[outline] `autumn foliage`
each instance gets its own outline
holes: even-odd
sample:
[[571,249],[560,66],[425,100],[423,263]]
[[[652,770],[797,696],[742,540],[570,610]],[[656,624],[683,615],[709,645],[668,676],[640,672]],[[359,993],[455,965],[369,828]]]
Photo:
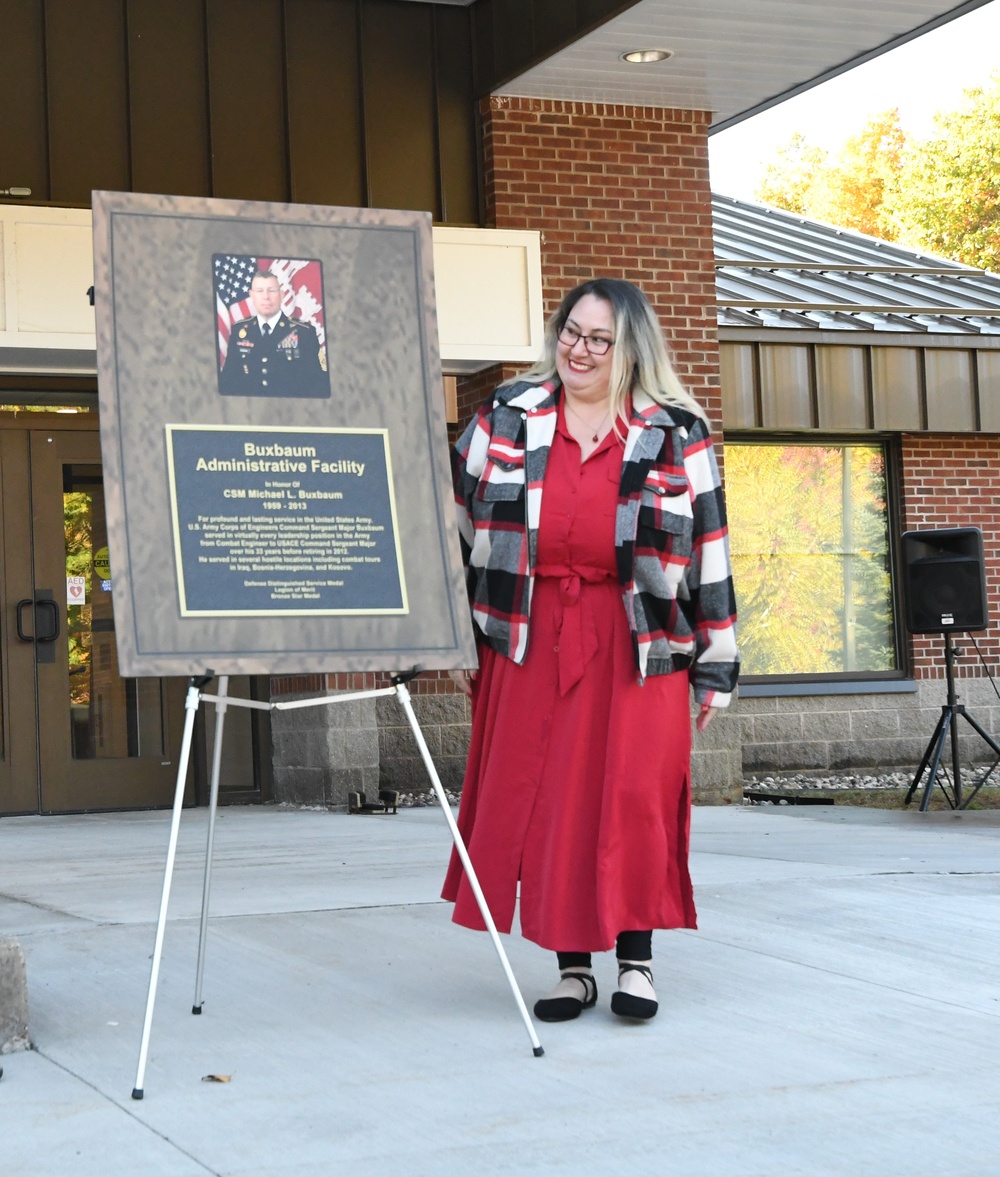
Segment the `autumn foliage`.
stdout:
[[754,195],[762,202],[832,224],[1000,273],[1000,93],[1000,73],[995,71],[986,85],[967,90],[960,108],[936,115],[933,133],[923,140],[907,135],[901,127],[898,109],[876,115],[834,155],[810,143],[805,135],[796,132],[769,166]]
[[820,674],[883,671],[895,668],[883,452],[880,446],[726,443],[725,462],[732,559],[741,626],[740,639],[745,674]]

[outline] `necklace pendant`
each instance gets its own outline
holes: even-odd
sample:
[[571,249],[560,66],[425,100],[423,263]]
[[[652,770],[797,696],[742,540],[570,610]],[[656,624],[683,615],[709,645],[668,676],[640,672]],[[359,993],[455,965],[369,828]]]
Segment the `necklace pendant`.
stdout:
[[599,437],[597,433],[595,433],[592,438],[592,442],[597,443],[599,439]]

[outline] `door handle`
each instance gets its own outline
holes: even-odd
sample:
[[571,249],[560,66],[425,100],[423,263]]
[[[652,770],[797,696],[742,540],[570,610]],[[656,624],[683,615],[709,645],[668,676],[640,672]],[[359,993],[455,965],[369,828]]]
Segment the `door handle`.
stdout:
[[45,608],[50,610],[52,623],[48,633],[36,633],[35,640],[39,643],[52,643],[58,638],[60,631],[60,615],[58,603],[51,599],[43,599],[35,601],[37,623],[37,611]]
[[23,627],[23,612],[26,607],[32,606],[34,602],[31,598],[26,598],[19,601],[16,606],[16,627],[18,638],[24,642],[34,642],[35,639],[33,634],[26,634]]
[[[16,628],[18,637],[21,641],[29,643],[52,643],[60,636],[60,618],[59,607],[56,601],[48,598],[35,601],[31,598],[26,598],[19,601],[16,606]],[[50,611],[51,624],[47,633],[39,633],[37,624],[39,612],[44,609]],[[30,634],[26,633],[24,627],[24,609],[34,606],[35,633]]]

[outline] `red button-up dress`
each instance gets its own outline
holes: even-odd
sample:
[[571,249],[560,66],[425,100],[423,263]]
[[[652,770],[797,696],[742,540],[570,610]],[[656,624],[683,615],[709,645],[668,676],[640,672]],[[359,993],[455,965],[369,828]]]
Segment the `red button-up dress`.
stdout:
[[[615,514],[622,463],[622,446],[612,430],[585,463],[560,410],[544,484],[527,657],[520,666],[483,644],[473,694],[473,730],[458,822],[495,922],[502,932],[511,929],[519,880],[522,935],[546,948],[569,953],[611,949],[619,931],[697,926],[688,866],[690,806],[689,678],[684,673],[649,677],[640,687],[615,564]],[[454,921],[474,929],[484,926],[457,854],[453,852],[442,895],[455,902]]]

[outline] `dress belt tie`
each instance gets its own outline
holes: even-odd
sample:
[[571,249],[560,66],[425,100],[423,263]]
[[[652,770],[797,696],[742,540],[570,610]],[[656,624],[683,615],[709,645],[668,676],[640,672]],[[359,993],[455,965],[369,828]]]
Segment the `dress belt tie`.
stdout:
[[535,568],[536,577],[558,579],[560,612],[556,619],[556,627],[558,634],[557,659],[560,696],[565,695],[583,677],[584,669],[599,648],[600,642],[592,605],[586,594],[582,594],[582,584],[597,584],[614,580],[614,574],[606,569],[583,565],[543,564]]

